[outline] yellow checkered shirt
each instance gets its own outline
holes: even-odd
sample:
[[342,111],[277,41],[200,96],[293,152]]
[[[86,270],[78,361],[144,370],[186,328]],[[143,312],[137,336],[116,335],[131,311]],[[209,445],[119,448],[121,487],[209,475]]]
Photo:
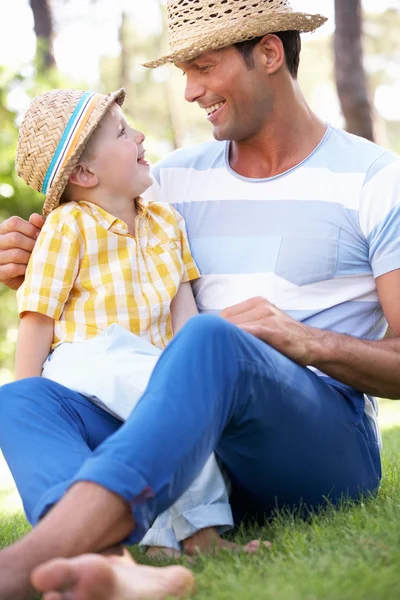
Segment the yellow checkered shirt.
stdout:
[[180,284],[198,278],[199,273],[189,250],[184,220],[169,204],[156,202],[146,203],[141,198],[138,203],[138,214],[135,224],[135,237],[130,235],[126,224],[92,203],[84,202],[71,202],[61,205],[49,215],[35,245],[27,270],[25,280],[17,295],[19,314],[29,311],[49,316],[55,320],[53,348],[60,343],[82,341],[98,335],[111,324],[115,323],[146,339],[159,348],[164,348],[173,336],[170,306]]

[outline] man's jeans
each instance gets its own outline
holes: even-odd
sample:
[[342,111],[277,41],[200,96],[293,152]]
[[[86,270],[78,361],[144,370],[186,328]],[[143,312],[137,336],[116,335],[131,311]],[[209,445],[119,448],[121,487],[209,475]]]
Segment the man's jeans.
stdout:
[[216,316],[199,316],[192,319],[170,343],[157,364],[148,386],[135,411],[124,424],[76,393],[43,378],[28,379],[4,386],[0,391],[0,445],[17,484],[29,520],[35,524],[73,483],[80,481],[94,482],[121,496],[131,505],[136,527],[129,539],[130,543],[139,541],[155,518],[178,499],[198,474],[213,450],[224,464],[233,486],[232,507],[238,521],[244,515],[269,514],[278,507],[306,507],[314,509],[328,502],[335,504],[345,497],[358,498],[363,494],[377,491],[381,477],[380,458],[375,429],[363,411],[363,395],[296,364],[259,340]]

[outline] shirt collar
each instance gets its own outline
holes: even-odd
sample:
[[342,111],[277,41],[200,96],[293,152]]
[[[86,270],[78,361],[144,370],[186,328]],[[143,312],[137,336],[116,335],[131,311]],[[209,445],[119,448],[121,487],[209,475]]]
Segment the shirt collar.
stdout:
[[[127,224],[97,205],[86,201],[79,201],[78,204],[87,212],[103,227],[107,230],[115,231],[121,234],[128,234],[128,229]],[[148,204],[142,197],[138,197],[135,201],[138,214],[143,217],[147,215],[148,209]]]

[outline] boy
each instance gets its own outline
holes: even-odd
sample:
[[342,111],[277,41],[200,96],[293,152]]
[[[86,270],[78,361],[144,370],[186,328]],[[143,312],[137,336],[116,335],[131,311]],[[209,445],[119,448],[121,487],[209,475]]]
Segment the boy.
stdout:
[[[123,89],[108,95],[70,90],[54,90],[34,99],[20,127],[16,162],[18,173],[30,186],[46,194],[43,212],[47,219],[35,246],[24,283],[18,291],[18,303],[21,319],[16,352],[16,379],[43,375],[83,394],[121,420],[126,419],[143,392],[159,354],[173,336],[197,310],[190,283],[200,275],[190,253],[183,218],[167,204],[143,202],[141,195],[152,183],[149,166],[144,157],[144,135],[130,128],[121,109],[125,96]],[[233,523],[224,482],[212,455],[205,468],[188,492],[166,513],[160,516],[143,540],[143,544],[172,548],[193,547],[199,529],[215,535],[215,526],[231,527]],[[187,515],[191,512],[197,516],[191,523]]]

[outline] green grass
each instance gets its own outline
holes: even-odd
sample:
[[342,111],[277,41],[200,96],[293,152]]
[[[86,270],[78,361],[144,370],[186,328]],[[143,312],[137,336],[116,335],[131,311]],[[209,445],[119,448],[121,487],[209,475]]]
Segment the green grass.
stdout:
[[[306,522],[292,515],[281,515],[273,523],[262,528],[248,528],[237,533],[236,540],[243,543],[256,537],[273,542],[272,550],[265,550],[251,557],[226,553],[219,556],[199,559],[193,567],[196,574],[197,588],[196,600],[245,600],[255,598],[272,598],[276,600],[387,600],[400,598],[400,404],[394,408],[393,403],[383,403],[383,421],[387,428],[383,433],[384,444],[383,459],[384,476],[381,489],[376,499],[370,499],[359,505],[346,504],[338,510],[330,509]],[[2,509],[10,492],[4,491],[0,493],[0,547],[10,544],[29,529],[21,513],[9,514]],[[133,556],[143,561],[143,555],[133,548]]]

